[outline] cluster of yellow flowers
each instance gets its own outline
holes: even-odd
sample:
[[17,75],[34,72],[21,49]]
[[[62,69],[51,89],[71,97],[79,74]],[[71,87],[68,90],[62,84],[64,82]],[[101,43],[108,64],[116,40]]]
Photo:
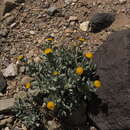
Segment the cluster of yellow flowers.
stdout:
[[[56,105],[53,101],[49,101],[46,105],[46,107],[50,110],[54,110],[56,106]],[[82,66],[78,66],[75,71],[76,74],[81,75],[84,73],[84,68]],[[96,79],[93,83],[93,85],[96,89],[97,88],[101,87],[101,81],[97,80]],[[54,52],[53,51],[51,48],[48,48],[44,50],[43,53],[47,55]],[[85,57],[90,60],[91,59],[93,58],[93,54],[90,52],[89,52],[85,54]],[[25,84],[25,88],[27,88],[27,89],[31,87],[31,83],[29,82]],[[52,74],[56,76],[56,75],[60,75],[60,72],[56,71],[55,70]],[[22,60],[24,57],[25,56],[21,55],[18,57],[18,60]],[[54,40],[52,38],[48,38],[48,41]],[[80,41],[84,41],[84,39],[79,39]]]
[[[78,66],[75,71],[76,74],[81,75],[82,75],[84,71],[83,67],[79,66]],[[93,82],[94,87],[98,88],[101,87],[101,81],[97,80]],[[47,55],[48,54],[53,53],[53,50],[50,48],[48,48],[44,50],[43,53]],[[85,52],[85,57],[90,60],[91,59],[93,58],[93,54],[90,52],[86,53]],[[61,73],[56,71],[52,73],[54,74],[52,75],[58,75]],[[82,41],[84,41],[84,39],[79,39]]]

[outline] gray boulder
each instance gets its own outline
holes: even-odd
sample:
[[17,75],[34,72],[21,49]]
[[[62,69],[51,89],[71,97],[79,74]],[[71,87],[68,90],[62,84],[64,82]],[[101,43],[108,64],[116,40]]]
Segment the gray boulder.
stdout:
[[96,71],[99,75],[103,85],[104,86],[96,91],[98,92],[96,92],[98,100],[96,98],[91,105],[90,103],[89,106],[89,110],[90,114],[89,115],[92,120],[100,130],[130,130],[130,28],[129,30],[125,30],[117,32],[114,33],[109,36],[107,40],[95,53],[94,61],[97,65],[98,70]]

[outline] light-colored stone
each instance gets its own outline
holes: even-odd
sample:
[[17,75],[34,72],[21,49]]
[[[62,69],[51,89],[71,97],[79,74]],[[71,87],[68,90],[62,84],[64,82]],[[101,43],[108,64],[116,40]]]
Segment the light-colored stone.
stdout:
[[119,0],[120,4],[125,4],[127,1],[128,0]]
[[26,69],[26,67],[24,66],[20,66],[19,68],[19,72],[22,73],[24,73]]
[[[0,120],[0,126],[3,126],[7,124],[12,122],[14,120],[12,119],[14,118],[10,117],[2,120]],[[7,126],[6,129],[7,130],[9,130]]]
[[92,127],[91,125],[90,130],[98,130],[93,126]]
[[3,130],[10,130],[9,127],[7,127]]
[[34,58],[34,62],[36,63],[40,63],[41,62],[41,58],[38,56]]
[[33,35],[36,33],[34,31],[30,31],[30,34]]
[[12,28],[16,27],[17,25],[17,23],[13,23],[9,26]]
[[15,20],[15,17],[12,15],[9,16],[4,19],[4,23],[7,25],[11,25]]
[[17,75],[18,74],[17,65],[13,63],[9,64],[7,68],[2,70],[4,77],[13,77]]
[[0,97],[3,97],[4,95],[4,94],[0,92]]
[[8,110],[12,108],[14,104],[14,98],[9,98],[11,99],[6,99],[0,100],[0,112],[3,111],[4,111]]
[[60,123],[59,125],[56,121],[52,120],[53,121],[48,121],[48,130],[58,130],[59,127],[60,129]]
[[73,21],[77,21],[79,19],[75,16],[70,16],[68,21],[70,22]]
[[80,24],[80,29],[83,31],[88,31],[89,27],[89,21],[87,21]]

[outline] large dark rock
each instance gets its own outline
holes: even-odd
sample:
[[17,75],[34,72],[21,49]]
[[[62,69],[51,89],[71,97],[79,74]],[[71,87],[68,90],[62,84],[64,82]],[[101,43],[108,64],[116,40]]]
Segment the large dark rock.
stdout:
[[100,75],[100,78],[103,84],[103,87],[97,90],[96,94],[97,94],[99,99],[97,103],[96,99],[93,103],[95,104],[90,104],[89,108],[90,114],[90,118],[96,123],[97,127],[101,130],[130,130],[130,28],[129,30],[125,30],[113,33],[113,34],[109,36],[107,41],[97,50],[95,54],[94,61],[97,65],[98,69],[97,73]]
[[93,16],[92,17],[90,20],[90,26],[89,24],[91,32],[97,33],[98,32],[99,32],[104,29],[108,27],[114,22],[115,18],[115,14],[109,13],[98,13]]

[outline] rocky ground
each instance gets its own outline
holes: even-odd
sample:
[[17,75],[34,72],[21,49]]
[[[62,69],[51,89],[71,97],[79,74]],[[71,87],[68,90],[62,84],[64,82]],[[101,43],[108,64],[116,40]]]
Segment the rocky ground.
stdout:
[[[130,0],[24,0],[5,0],[6,1],[15,1],[11,6],[14,9],[10,9],[10,6],[5,6],[4,0],[2,0],[0,3],[0,13],[1,11],[0,17],[1,21],[0,22],[0,68],[7,80],[7,89],[5,93],[0,93],[0,99],[11,98],[15,93],[19,91],[19,86],[29,78],[24,75],[24,66],[17,68],[16,62],[19,55],[23,55],[29,59],[34,58],[37,62],[38,56],[41,52],[41,47],[44,43],[49,35],[54,37],[54,44],[57,45],[65,44],[66,45],[78,45],[80,42],[80,47],[82,47],[84,51],[91,51],[93,52],[100,46],[110,33],[119,30],[130,27]],[[108,12],[116,14],[116,18],[113,24],[109,28],[105,29],[98,33],[90,33],[88,27],[88,23],[93,15],[96,13],[106,13]],[[11,76],[16,78],[7,78]],[[81,42],[81,37],[84,40]],[[2,76],[1,75],[0,80],[2,80]]]

